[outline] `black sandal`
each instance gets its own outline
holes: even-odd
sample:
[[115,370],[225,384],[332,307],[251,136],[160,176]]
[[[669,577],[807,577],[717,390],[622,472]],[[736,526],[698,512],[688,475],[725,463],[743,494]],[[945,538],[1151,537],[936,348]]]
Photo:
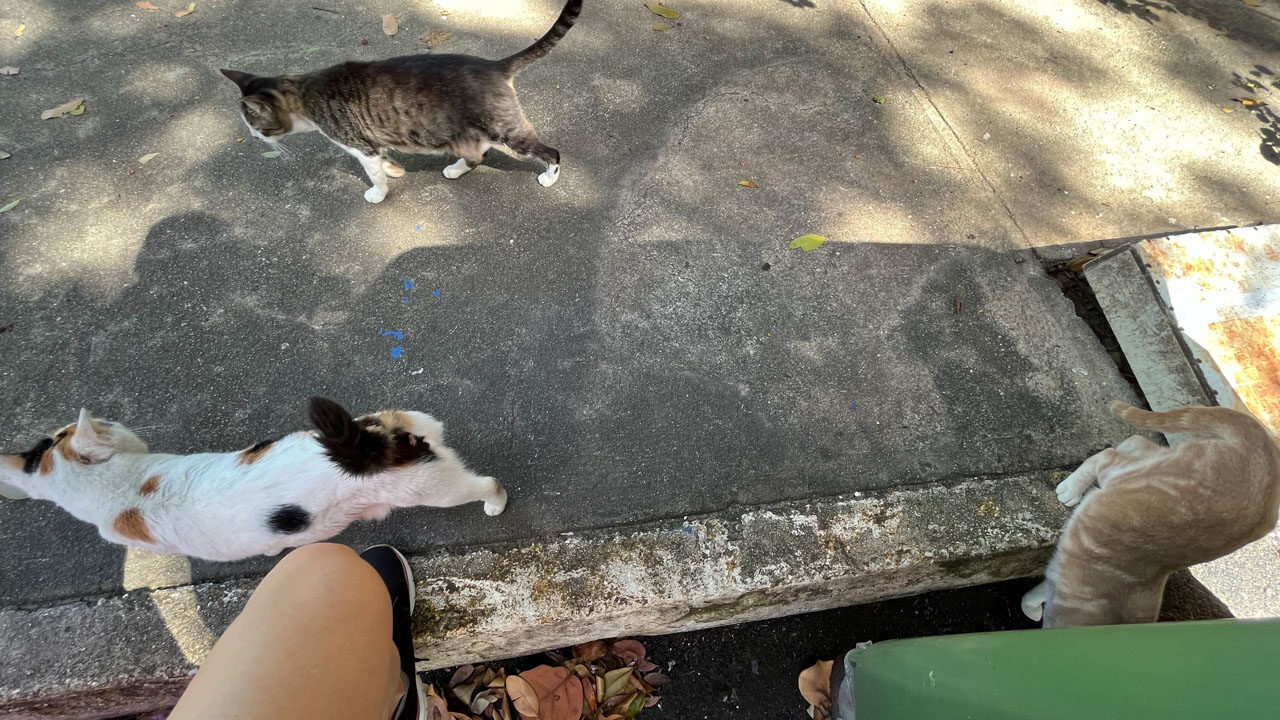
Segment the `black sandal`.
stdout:
[[415,601],[415,586],[411,569],[407,561],[401,553],[389,545],[377,545],[363,551],[359,555],[378,572],[388,590],[392,605],[392,639],[400,655],[402,677],[405,693],[391,720],[425,720],[426,704],[423,688],[416,671],[412,634],[412,617]]

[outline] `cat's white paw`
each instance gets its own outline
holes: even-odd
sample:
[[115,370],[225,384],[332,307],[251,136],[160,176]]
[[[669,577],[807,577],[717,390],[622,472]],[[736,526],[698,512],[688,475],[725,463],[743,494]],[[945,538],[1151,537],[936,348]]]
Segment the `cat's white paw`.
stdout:
[[382,168],[386,175],[392,178],[399,178],[405,176],[405,170],[395,162],[384,158],[382,161]]
[[490,516],[495,516],[501,514],[505,509],[507,503],[508,495],[504,488],[494,480],[495,485],[498,487],[498,492],[494,499],[485,501],[484,506],[485,513]]
[[364,198],[371,203],[379,203],[386,197],[387,191],[385,188],[381,188],[374,186],[365,191]]
[[443,175],[449,179],[456,179],[470,171],[472,168],[465,159],[460,158],[450,165],[443,169]]
[[1033,621],[1040,622],[1043,617],[1043,608],[1048,599],[1048,586],[1046,581],[1039,584],[1023,595],[1021,602],[1021,608],[1024,614]]
[[1055,490],[1059,501],[1068,507],[1074,507],[1080,503],[1083,496],[1082,492],[1077,491],[1075,484],[1070,477],[1057,486]]
[[558,179],[560,171],[559,165],[552,164],[546,170],[538,176],[538,182],[545,187],[551,187]]
[[1021,606],[1024,615],[1034,622],[1041,622],[1043,618],[1043,603],[1037,600],[1029,601],[1028,597],[1024,596]]

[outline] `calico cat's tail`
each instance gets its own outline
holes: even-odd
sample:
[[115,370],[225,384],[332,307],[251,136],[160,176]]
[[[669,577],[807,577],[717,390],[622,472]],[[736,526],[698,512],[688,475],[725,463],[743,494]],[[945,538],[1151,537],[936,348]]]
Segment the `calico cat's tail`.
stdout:
[[1250,415],[1224,407],[1191,406],[1163,412],[1153,412],[1136,408],[1123,402],[1115,401],[1110,404],[1111,411],[1134,428],[1165,433],[1189,433],[1200,436],[1230,440],[1241,438],[1252,439],[1259,437],[1269,437],[1268,430]]
[[582,8],[582,0],[568,0],[555,24],[539,39],[529,47],[500,61],[500,65],[505,73],[509,76],[513,76],[525,67],[547,54],[565,35],[573,25]]
[[[322,397],[312,397],[309,402],[309,414],[311,422],[319,433],[317,439],[331,461],[343,470],[353,475],[367,475],[410,463],[434,460],[436,456],[427,440],[410,432],[404,427],[389,427],[377,416],[364,416],[357,421],[340,404]],[[393,413],[389,416],[394,419],[400,415]]]

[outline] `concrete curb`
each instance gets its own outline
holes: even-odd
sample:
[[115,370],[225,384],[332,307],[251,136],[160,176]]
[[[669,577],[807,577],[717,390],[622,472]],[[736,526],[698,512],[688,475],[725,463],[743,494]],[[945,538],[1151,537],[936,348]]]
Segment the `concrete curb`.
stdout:
[[[629,529],[593,531],[515,547],[494,547],[411,557],[419,592],[415,630],[421,670],[522,655],[602,637],[678,632],[872,601],[924,591],[1033,575],[1041,571],[1067,513],[1050,490],[1064,473],[1046,472],[917,487],[890,492],[741,509]],[[256,581],[245,580],[149,590],[43,609],[0,611],[0,636],[7,638],[0,670],[0,718],[98,718],[157,709],[172,704],[201,658],[195,638],[219,634],[244,605]]]

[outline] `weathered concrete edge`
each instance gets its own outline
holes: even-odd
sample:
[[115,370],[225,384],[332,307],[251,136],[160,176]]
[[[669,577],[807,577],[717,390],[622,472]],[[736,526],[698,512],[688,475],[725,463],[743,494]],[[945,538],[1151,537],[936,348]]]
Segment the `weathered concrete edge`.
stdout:
[[1132,245],[1084,265],[1084,273],[1152,409],[1160,411],[1191,405],[1211,405],[1204,387],[1187,357],[1164,305],[1153,288],[1147,272]]
[[[931,590],[1033,575],[1041,571],[1067,513],[1050,490],[1064,473],[1045,471],[1015,476],[909,488],[878,495],[854,496],[725,511],[711,516],[559,537],[525,546],[471,549],[410,558],[419,585],[415,632],[421,670],[522,655],[600,637],[669,633],[861,603]],[[173,703],[202,657],[192,655],[190,635],[216,635],[239,613],[256,583],[252,579],[133,592],[126,595],[32,610],[0,611],[0,718],[102,718],[162,708]],[[173,608],[184,604],[197,610],[176,622]]]
[[459,554],[411,558],[419,589],[415,633],[420,670],[529,654],[602,637],[672,633],[863,603],[926,591],[1035,575],[1042,570],[1067,514],[1050,490],[1066,473],[1047,471],[1016,476],[903,489],[875,496],[858,496],[749,509],[624,532],[601,532],[497,552],[484,549]]

